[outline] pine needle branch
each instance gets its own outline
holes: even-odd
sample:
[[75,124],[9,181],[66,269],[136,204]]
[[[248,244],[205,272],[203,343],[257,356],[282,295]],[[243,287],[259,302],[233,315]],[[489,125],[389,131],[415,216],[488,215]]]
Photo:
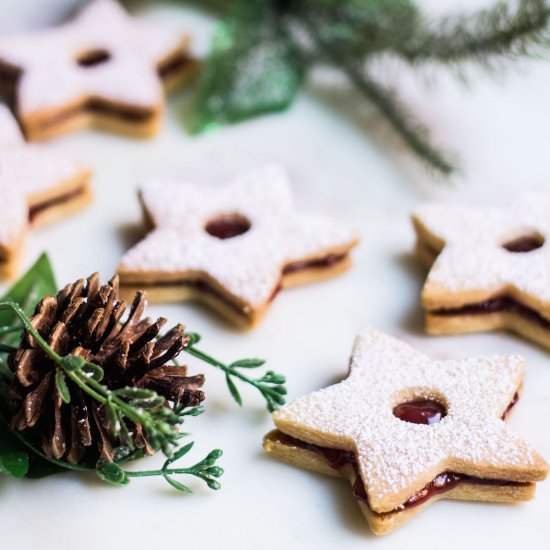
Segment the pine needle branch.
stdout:
[[377,82],[368,75],[367,71],[358,65],[355,61],[344,54],[335,45],[327,44],[311,22],[304,18],[303,22],[315,43],[332,62],[337,67],[345,73],[358,90],[372,102],[387,119],[413,153],[430,167],[447,176],[456,170],[453,164],[430,142],[428,130],[414,119],[396,96],[393,90]]
[[445,157],[444,153],[435,147],[430,141],[428,130],[410,115],[403,104],[396,96],[393,90],[376,82],[366,74],[361,74],[352,67],[344,68],[351,80],[360,91],[365,94],[387,119],[413,153],[429,166],[447,176],[456,170],[453,164]]
[[512,59],[532,55],[538,49],[550,45],[550,34],[548,28],[550,21],[550,7],[546,0],[519,0],[515,9],[510,7],[509,2],[501,1],[490,9],[479,11],[467,16],[451,16],[443,18],[434,29],[428,29],[426,23],[421,24],[410,40],[392,50],[413,64],[429,61],[452,64],[471,60],[490,67],[492,58],[497,57]]

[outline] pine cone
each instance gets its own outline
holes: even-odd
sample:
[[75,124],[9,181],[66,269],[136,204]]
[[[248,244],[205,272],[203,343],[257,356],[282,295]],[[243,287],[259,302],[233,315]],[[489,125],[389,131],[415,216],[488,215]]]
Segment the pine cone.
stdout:
[[[93,274],[87,281],[81,280],[67,286],[55,296],[47,296],[38,304],[31,321],[40,334],[59,355],[79,355],[103,368],[104,377],[101,383],[112,390],[128,386],[151,389],[168,400],[188,406],[197,406],[205,397],[200,389],[205,381],[203,375],[187,376],[187,367],[167,365],[179,353],[189,340],[182,325],[175,326],[162,337],[157,339],[159,332],[167,319],[159,318],[155,323],[147,318],[141,319],[147,298],[143,292],[137,293],[125,322],[120,322],[128,304],[119,300],[118,278],[114,277],[108,284],[101,286],[98,274]],[[12,390],[13,417],[11,423],[12,429],[21,431],[32,428],[46,455],[78,464],[85,458],[112,460],[115,448],[123,444],[110,430],[103,405],[90,397],[66,377],[71,397],[70,403],[64,403],[55,384],[55,363],[45,355],[28,334],[24,334],[19,349],[10,356],[10,366],[15,374]],[[149,454],[153,451],[141,426],[126,422],[135,446]]]

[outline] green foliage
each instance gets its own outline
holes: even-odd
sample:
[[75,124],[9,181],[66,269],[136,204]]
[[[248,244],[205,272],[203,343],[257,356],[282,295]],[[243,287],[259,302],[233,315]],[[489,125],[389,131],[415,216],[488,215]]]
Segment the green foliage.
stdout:
[[[219,483],[213,479],[223,474],[222,468],[208,469],[213,466],[212,453],[191,468],[168,469],[168,465],[191,449],[190,445],[177,449],[178,440],[185,435],[177,431],[176,427],[183,422],[184,412],[181,408],[173,409],[163,406],[166,400],[151,390],[128,387],[112,391],[94,378],[92,364],[79,357],[71,356],[62,357],[53,351],[33,326],[21,308],[13,302],[0,302],[0,311],[11,311],[40,347],[57,365],[55,379],[58,392],[66,403],[71,402],[66,377],[84,392],[104,406],[110,430],[115,437],[120,435],[127,445],[120,456],[121,460],[127,460],[135,450],[132,439],[129,435],[126,421],[142,426],[154,450],[161,450],[168,458],[162,471],[126,472],[118,462],[99,461],[94,469],[79,465],[74,465],[48,457],[39,450],[20,432],[8,432],[4,414],[0,416],[2,430],[0,434],[0,472],[21,478],[28,473],[30,464],[30,452],[41,461],[49,462],[57,468],[42,471],[44,475],[65,469],[75,469],[81,471],[94,471],[101,480],[114,485],[127,485],[130,477],[163,476],[174,488],[191,491],[170,476],[177,474],[187,474],[202,478],[211,489],[219,489]],[[7,398],[7,384],[1,384],[3,401]],[[200,413],[198,408],[189,412],[192,416]]]
[[[57,288],[51,265],[48,256],[44,252],[35,263],[10,289],[0,300],[1,301],[13,301],[19,303],[25,312],[30,315],[38,302],[44,295],[55,293]],[[13,313],[9,311],[1,311],[0,316],[0,389],[2,381],[10,381],[13,376],[6,362],[7,355],[11,350],[11,346],[19,342],[22,330]]]
[[[51,265],[47,254],[43,253],[35,263],[12,287],[0,300],[1,301],[12,301],[20,304],[24,312],[28,315],[32,314],[37,303],[44,296],[57,293],[57,286]],[[0,337],[1,341],[9,344],[18,342],[21,330],[20,325],[14,326],[16,322],[16,317],[14,313],[9,311],[4,311],[0,313],[0,326],[3,330],[0,333]],[[18,330],[15,332],[10,332],[6,329],[14,329]]]
[[119,464],[115,462],[99,461],[96,466],[96,473],[101,480],[114,485],[127,485],[130,481],[126,473]]
[[[272,412],[285,403],[284,395],[286,395],[287,391],[284,385],[286,381],[283,375],[277,374],[272,371],[267,371],[262,377],[254,379],[237,370],[240,369],[253,369],[261,367],[265,364],[265,360],[254,358],[248,358],[236,360],[228,365],[219,360],[212,357],[195,347],[192,341],[198,341],[195,337],[184,349],[187,353],[224,372],[229,391],[236,403],[241,407],[243,402],[234,380],[237,379],[257,389],[265,400],[268,410]],[[197,334],[196,337],[200,338]]]
[[[102,480],[112,485],[127,485],[132,477],[161,476],[174,488],[183,493],[192,493],[191,489],[173,477],[180,475],[191,475],[204,481],[209,488],[216,490],[220,488],[219,478],[224,470],[215,464],[223,452],[218,449],[211,451],[204,459],[189,467],[170,467],[192,450],[193,442],[179,448],[179,440],[186,435],[177,430],[187,416],[196,416],[205,411],[203,406],[187,408],[179,402],[168,408],[164,398],[152,390],[135,387],[125,387],[112,390],[102,384],[103,370],[97,365],[75,355],[61,356],[53,350],[31,324],[29,317],[35,305],[45,294],[54,294],[56,290],[52,271],[47,257],[43,256],[0,302],[0,321],[0,337],[10,338],[9,343],[2,344],[7,352],[14,350],[11,344],[14,337],[20,338],[21,330],[26,330],[45,354],[55,365],[55,381],[58,393],[66,404],[71,402],[69,381],[103,406],[111,434],[121,438],[124,445],[115,450],[115,456],[112,462],[101,460],[93,467],[80,464],[76,465],[46,456],[26,433],[8,430],[9,406],[9,389],[12,373],[4,362],[5,373],[0,369],[0,474],[21,477],[39,478],[66,470],[94,473]],[[193,347],[201,339],[197,333],[191,333],[186,351],[225,372],[232,395],[237,402],[242,403],[240,395],[231,377],[235,377],[256,387],[265,398],[271,411],[285,400],[284,377],[269,371],[255,381],[245,376],[236,369],[255,369],[266,363],[260,359],[241,359],[227,366]],[[134,448],[127,423],[141,426],[154,450],[160,450],[168,457],[161,470],[126,471],[120,464],[143,457],[143,450]]]
[[[139,388],[122,388],[112,391],[101,383],[103,372],[99,366],[73,355],[62,357],[55,352],[34,328],[29,319],[36,304],[44,295],[56,293],[56,286],[50,263],[46,255],[42,255],[32,268],[24,275],[0,301],[0,351],[9,352],[15,349],[12,345],[18,341],[24,328],[47,356],[56,364],[55,381],[57,390],[64,403],[70,403],[71,398],[68,380],[103,405],[111,432],[120,436],[127,446],[117,449],[114,462],[99,461],[95,468],[72,464],[48,457],[38,448],[27,434],[8,430],[9,406],[9,387],[12,376],[4,357],[1,364],[0,377],[0,473],[18,478],[26,476],[36,478],[67,470],[94,472],[101,479],[109,484],[122,485],[129,483],[129,478],[156,475],[163,476],[175,487],[182,491],[184,486],[170,476],[182,473],[201,477],[210,488],[219,489],[219,483],[213,479],[224,472],[218,467],[212,471],[208,469],[212,467],[211,453],[201,462],[187,469],[169,469],[166,465],[181,457],[190,449],[190,444],[177,450],[178,440],[185,435],[175,429],[183,422],[184,416],[196,416],[204,410],[201,406],[188,410],[178,405],[173,409],[164,406],[166,400],[153,391]],[[142,450],[133,449],[133,441],[128,431],[127,422],[142,426],[154,450],[162,450],[168,459],[163,471],[127,472],[120,466],[120,462],[143,456]]]
[[455,168],[446,155],[431,143],[428,132],[398,100],[394,89],[380,84],[369,71],[369,63],[380,53],[394,54],[414,66],[427,61],[456,66],[466,60],[491,68],[497,60],[514,59],[533,54],[548,46],[550,9],[546,0],[520,0],[511,7],[509,2],[502,1],[489,8],[466,15],[451,15],[435,21],[429,20],[411,0],[233,0],[223,14],[201,77],[194,129],[200,130],[282,109],[290,105],[307,71],[318,63],[328,64],[344,73],[361,94],[378,108],[412,152],[434,170],[445,175],[450,174]]
[[[18,434],[14,432],[9,432],[4,414],[6,401],[0,403],[5,406],[0,408],[0,474],[5,474],[14,477],[24,477],[35,479],[45,477],[64,470],[51,462],[39,452],[37,453],[32,445]],[[0,400],[4,399],[0,393]]]
[[235,0],[228,19],[218,25],[208,60],[202,74],[198,103],[192,126],[194,131],[202,131],[218,125],[242,120],[259,114],[282,110],[290,104],[300,85],[303,73],[303,65],[300,61],[300,54],[272,4],[269,0]]
[[0,421],[0,474],[5,474],[17,478],[25,477],[29,469],[29,458],[27,453],[15,438],[10,434],[5,426]]
[[432,25],[426,23],[422,25],[407,43],[398,44],[393,50],[411,63],[419,63],[429,61],[436,61],[440,63],[455,64],[470,61],[489,66],[496,61],[504,59],[512,59],[527,56],[549,45],[548,27],[550,20],[550,8],[545,0],[521,0],[517,3],[501,2],[491,8],[477,12],[470,15],[446,17]]
[[[420,17],[418,10],[410,0],[368,0],[341,0],[337,2],[333,0],[302,0],[297,3],[296,10],[297,16],[315,26],[318,33],[327,41],[338,48],[345,48],[347,54],[357,59],[363,59],[365,55],[371,55],[391,49],[410,39],[414,34],[419,23]],[[316,51],[322,55],[322,51]]]
[[63,369],[57,367],[56,372],[55,380],[57,389],[62,399],[65,403],[70,403],[71,399],[70,392],[66,382],[64,374]]

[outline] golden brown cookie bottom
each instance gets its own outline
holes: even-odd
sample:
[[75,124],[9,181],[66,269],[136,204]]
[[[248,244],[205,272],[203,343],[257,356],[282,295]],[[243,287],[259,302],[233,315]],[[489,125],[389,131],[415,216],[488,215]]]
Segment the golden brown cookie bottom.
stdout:
[[[262,320],[270,304],[282,288],[283,289],[324,280],[338,275],[350,268],[352,262],[349,252],[339,254],[326,256],[313,260],[306,260],[286,266],[279,284],[274,290],[269,300],[260,307],[254,308],[230,295],[215,281],[209,278],[206,274],[190,273],[168,274],[170,278],[166,278],[166,274],[147,274],[119,272],[122,297],[128,297],[133,296],[137,290],[145,290],[151,303],[164,303],[178,301],[196,301],[205,304],[218,312],[225,318],[234,324],[245,329],[253,328]],[[327,265],[323,263],[327,257],[334,258]]]
[[[443,498],[451,499],[509,503],[525,501],[532,499],[535,492],[535,484],[530,482],[518,483],[503,481],[489,484],[466,481],[462,481],[446,491],[431,496],[419,504],[383,513],[378,513],[372,510],[365,500],[358,500],[359,506],[372,532],[378,535],[386,534],[405,524],[432,503]],[[331,467],[322,454],[294,443],[293,440],[278,430],[274,430],[265,436],[263,444],[265,450],[277,458],[286,462],[318,473],[347,479],[353,487],[357,481],[357,474],[353,466],[348,463],[338,468]]]

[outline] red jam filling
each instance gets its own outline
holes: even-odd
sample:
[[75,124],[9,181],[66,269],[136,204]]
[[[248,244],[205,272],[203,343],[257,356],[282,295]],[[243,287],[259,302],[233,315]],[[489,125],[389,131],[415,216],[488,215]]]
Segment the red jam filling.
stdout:
[[[131,283],[134,285],[139,285],[143,289],[179,285],[191,286],[205,292],[208,292],[215,296],[237,312],[242,315],[246,315],[239,305],[235,303],[228,298],[220,291],[214,288],[206,282],[198,281],[181,280],[183,281],[170,281],[154,283]],[[330,255],[324,258],[310,261],[288,264],[283,270],[283,275],[310,268],[317,268],[330,267],[336,263],[342,261],[346,258],[346,254],[340,255]],[[273,301],[282,288],[281,283],[275,287],[268,301]]]
[[194,61],[185,53],[180,53],[173,56],[169,59],[160,65],[157,70],[159,77],[164,80],[183,69],[193,65]]
[[505,420],[513,408],[517,403],[519,400],[519,392],[516,392],[513,397],[512,400],[504,412],[501,417],[502,420]]
[[33,222],[36,217],[45,211],[53,207],[61,205],[66,203],[72,200],[77,198],[84,193],[85,187],[79,187],[71,191],[48,200],[44,201],[33,206],[29,210],[29,221]]
[[487,300],[478,304],[472,304],[457,308],[444,309],[434,310],[429,313],[439,316],[476,315],[489,314],[503,311],[510,312],[517,314],[540,326],[545,329],[550,329],[550,321],[531,308],[522,304],[511,297],[507,296],[502,296]]
[[314,260],[300,261],[287,264],[282,271],[284,275],[307,269],[316,268],[326,268],[331,267],[344,260],[347,254],[331,254],[319,259]]
[[223,240],[232,238],[243,234],[250,230],[251,224],[249,220],[243,215],[235,213],[234,213],[220,215],[207,222],[205,228],[206,232],[212,236]]
[[416,399],[397,405],[393,410],[393,415],[406,422],[420,424],[425,424],[429,425],[439,423],[442,418],[446,416],[447,412],[445,407],[437,401],[428,399]]
[[[435,496],[446,492],[464,482],[482,485],[511,486],[523,485],[526,483],[497,479],[480,478],[453,472],[443,472],[417,493],[404,502],[396,511],[420,505]],[[368,496],[365,490],[363,481],[359,473],[354,453],[349,451],[328,448],[305,442],[278,431],[277,438],[281,443],[315,452],[321,455],[329,467],[338,470],[349,464],[354,469],[356,476],[353,486],[353,494],[355,498],[369,505]],[[427,419],[436,417],[427,413],[435,410],[434,402],[438,407],[437,414],[445,416],[446,410],[437,402],[429,400],[422,400],[426,403],[425,407],[420,405],[420,399],[397,406],[394,410],[404,405],[409,405],[408,412],[415,409],[410,418],[423,421],[414,423],[428,424]],[[516,392],[502,416],[503,421],[519,399],[519,394]],[[411,408],[411,403],[415,404]]]
[[542,247],[544,243],[544,237],[537,235],[530,235],[521,237],[508,242],[501,246],[510,252],[517,253],[527,253]]
[[85,68],[89,68],[97,66],[103,64],[107,62],[111,59],[111,54],[107,50],[103,49],[92,50],[86,51],[79,55],[76,59],[77,64],[81,67]]
[[[431,314],[439,316],[478,315],[489,314],[503,311],[515,313],[540,326],[545,329],[550,329],[550,321],[535,310],[523,304],[510,296],[501,295],[476,304],[471,304],[455,308],[444,308],[430,311]],[[527,253],[537,249],[544,245],[544,238],[539,235],[530,235],[521,237],[508,242],[502,245],[508,251],[514,253]],[[436,256],[442,251],[425,243],[426,249],[435,256]]]

